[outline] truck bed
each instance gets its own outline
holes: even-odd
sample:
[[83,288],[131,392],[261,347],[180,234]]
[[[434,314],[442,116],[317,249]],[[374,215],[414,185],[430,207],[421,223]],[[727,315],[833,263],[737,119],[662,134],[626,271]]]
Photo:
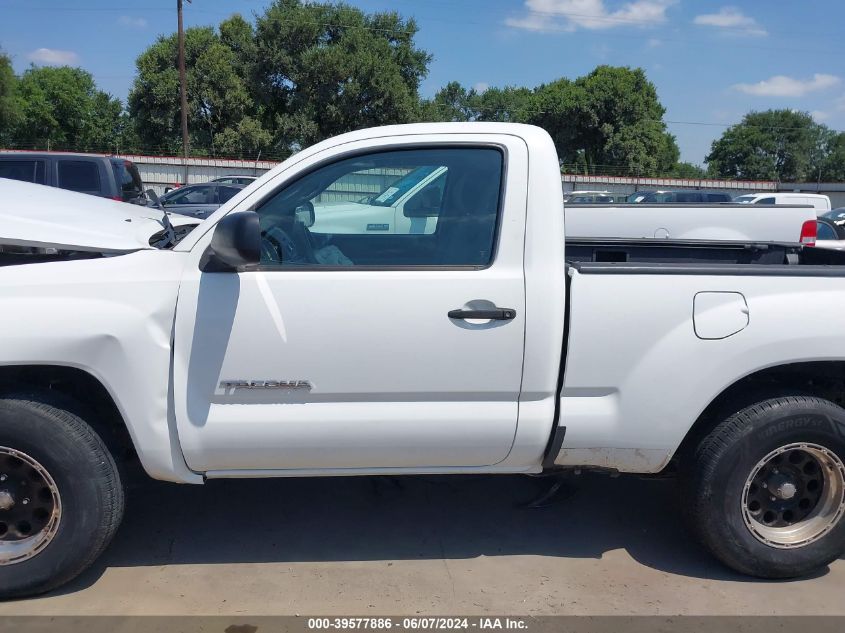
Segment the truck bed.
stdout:
[[724,392],[735,381],[734,376],[751,377],[790,360],[790,368],[845,355],[845,343],[830,330],[830,319],[841,309],[845,283],[845,258],[842,253],[798,244],[604,239],[566,241],[568,323],[559,425],[567,428],[565,438],[553,461],[558,466],[611,468],[625,472],[661,472],[690,427],[683,420],[697,420],[716,395]]

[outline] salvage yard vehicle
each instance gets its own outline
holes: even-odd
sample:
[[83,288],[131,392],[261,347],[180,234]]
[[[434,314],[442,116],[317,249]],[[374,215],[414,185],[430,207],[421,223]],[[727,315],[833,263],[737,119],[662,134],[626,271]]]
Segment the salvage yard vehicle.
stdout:
[[699,204],[731,202],[731,197],[728,193],[720,192],[693,190],[673,190],[671,191],[664,191],[644,192],[642,197],[637,196],[633,201],[637,203],[654,204],[674,204],[678,203],[693,204]]
[[[447,123],[395,126],[352,132],[300,151],[241,192],[179,240],[146,209],[98,229],[99,209],[85,229],[62,233],[60,221],[27,224],[38,185],[0,182],[0,242],[73,250],[72,256],[4,257],[0,271],[0,381],[0,595],[7,598],[49,591],[79,574],[101,554],[119,526],[124,506],[121,466],[136,458],[152,478],[196,485],[215,478],[448,473],[536,473],[585,469],[647,475],[678,474],[689,527],[716,557],[736,571],[764,578],[786,578],[812,572],[840,557],[845,541],[845,343],[828,316],[845,302],[845,255],[837,251],[777,243],[565,238],[559,163],[550,135],[536,127],[493,123]],[[428,211],[438,219],[432,233],[318,232],[321,195],[374,170],[400,177],[422,167],[446,174],[442,195]],[[57,192],[78,215],[89,213],[84,196]]]
[[831,203],[828,195],[796,192],[765,192],[763,193],[747,194],[735,197],[732,202],[743,204],[766,205],[809,205],[816,209],[818,215],[831,210]]
[[0,151],[0,178],[5,178],[46,185],[126,202],[143,205],[147,202],[142,181],[136,165],[132,161],[117,157],[93,154],[80,154],[60,152]]
[[172,189],[160,197],[158,201],[149,201],[148,205],[154,207],[162,206],[165,210],[201,219],[205,219],[224,203],[238,193],[246,185],[236,184],[225,184],[212,182],[208,183],[182,186],[177,189]]
[[625,194],[606,191],[576,190],[564,194],[563,198],[565,203],[580,204],[626,202],[628,196]]
[[225,184],[237,184],[245,186],[251,184],[257,180],[259,176],[239,175],[227,175],[211,179],[209,182]]
[[568,238],[603,238],[612,236],[618,238],[656,238],[678,240],[687,240],[799,242],[808,245],[814,245],[817,230],[816,211],[809,205],[788,205],[766,206],[718,203],[700,204],[669,203],[664,204],[642,202],[634,204],[589,204],[563,203]]

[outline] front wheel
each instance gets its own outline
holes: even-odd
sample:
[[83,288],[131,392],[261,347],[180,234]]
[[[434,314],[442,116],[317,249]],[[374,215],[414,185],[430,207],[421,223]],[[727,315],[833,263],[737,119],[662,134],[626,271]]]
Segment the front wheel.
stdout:
[[85,421],[46,395],[42,398],[27,396],[13,396],[0,399],[0,598],[22,597],[48,591],[69,581],[89,566],[108,544],[117,528],[123,512],[124,496],[116,465],[101,439]]
[[789,578],[811,573],[839,558],[845,548],[845,410],[830,401],[809,396],[791,396],[765,400],[744,408],[719,424],[699,445],[684,483],[684,493],[693,530],[708,549],[725,564],[739,572],[763,578]]

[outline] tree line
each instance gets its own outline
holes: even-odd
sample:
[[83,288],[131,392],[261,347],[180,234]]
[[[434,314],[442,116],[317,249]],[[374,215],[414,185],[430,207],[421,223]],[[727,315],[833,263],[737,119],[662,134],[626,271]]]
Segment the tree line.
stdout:
[[[777,180],[845,180],[845,136],[813,121],[809,114],[787,110],[753,111],[714,142],[705,168],[680,161],[676,140],[668,131],[658,93],[641,68],[602,66],[575,80],[563,78],[535,87],[490,88],[480,92],[452,81],[430,99],[420,98],[419,89],[433,56],[416,45],[417,23],[394,12],[368,13],[344,4],[275,0],[251,23],[237,13],[214,27],[189,28],[186,32],[187,89],[190,144],[195,155],[281,159],[322,139],[350,130],[379,125],[424,121],[506,121],[533,124],[545,128],[554,140],[565,171],[651,176],[714,177]],[[16,77],[8,57],[0,54],[0,145],[113,152],[181,153],[180,105],[176,34],[159,36],[136,60],[136,75],[125,104],[98,89],[90,72],[70,67],[31,67]]]

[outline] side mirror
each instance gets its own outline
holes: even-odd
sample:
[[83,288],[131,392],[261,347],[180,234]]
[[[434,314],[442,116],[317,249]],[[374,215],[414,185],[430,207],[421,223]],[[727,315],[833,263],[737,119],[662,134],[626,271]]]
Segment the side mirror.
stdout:
[[153,205],[161,210],[164,210],[163,206],[160,200],[156,193],[153,189],[147,189],[145,193],[147,198]]
[[258,264],[260,260],[260,253],[261,241],[259,217],[257,213],[250,211],[232,213],[227,215],[219,221],[215,227],[211,242],[200,261],[200,270],[204,272],[236,272],[240,267]]
[[307,228],[309,228],[313,226],[315,222],[315,213],[314,206],[310,201],[306,201],[295,209],[295,214],[296,220],[302,224]]
[[405,203],[403,210],[404,216],[408,218],[418,218],[439,217],[440,208],[440,189],[435,185],[429,185]]

